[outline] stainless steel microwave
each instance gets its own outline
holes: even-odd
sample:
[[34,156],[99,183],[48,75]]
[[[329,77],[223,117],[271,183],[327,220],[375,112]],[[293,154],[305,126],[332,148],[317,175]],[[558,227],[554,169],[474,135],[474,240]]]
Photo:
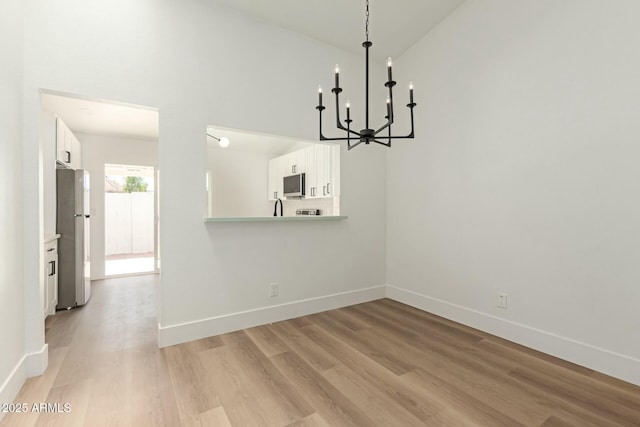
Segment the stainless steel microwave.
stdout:
[[285,197],[296,197],[300,198],[305,196],[305,173],[288,176],[283,177],[283,192]]

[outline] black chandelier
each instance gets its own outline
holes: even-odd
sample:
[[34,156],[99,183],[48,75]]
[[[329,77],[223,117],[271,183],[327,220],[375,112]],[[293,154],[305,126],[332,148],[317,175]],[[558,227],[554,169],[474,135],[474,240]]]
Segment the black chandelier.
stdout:
[[[346,104],[346,128],[340,119],[339,96],[343,89],[339,87],[339,68],[336,64],[335,73],[335,86],[331,91],[335,94],[336,106],[336,121],[338,129],[346,131],[346,137],[338,138],[325,137],[322,132],[322,113],[325,108],[322,103],[322,88],[319,86],[319,102],[316,108],[319,112],[319,136],[321,141],[347,141],[347,146],[349,150],[364,142],[366,144],[373,142],[390,147],[392,139],[405,139],[414,138],[414,120],[413,109],[416,105],[413,99],[413,84],[409,85],[409,102],[406,106],[410,109],[411,125],[411,132],[405,136],[392,136],[391,131],[391,126],[394,122],[393,87],[397,84],[392,78],[392,65],[391,58],[388,59],[387,66],[388,81],[384,85],[388,90],[386,123],[376,130],[370,128],[369,123],[369,48],[373,45],[369,38],[369,0],[366,0],[366,19],[365,30],[366,40],[362,45],[365,49],[365,56],[366,60],[365,69],[365,128],[358,132],[351,129],[350,104],[348,100]],[[388,131],[383,134],[384,129]]]

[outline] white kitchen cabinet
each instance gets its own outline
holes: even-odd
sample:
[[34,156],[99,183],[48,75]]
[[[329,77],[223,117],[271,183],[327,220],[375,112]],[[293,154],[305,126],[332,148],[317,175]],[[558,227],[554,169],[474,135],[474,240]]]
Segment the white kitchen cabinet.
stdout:
[[315,145],[307,148],[303,150],[306,159],[305,160],[306,167],[305,176],[305,198],[315,198],[319,197],[317,189],[318,187],[317,182],[316,159],[316,151]]
[[57,273],[58,265],[57,240],[53,240],[45,244],[44,269],[43,271],[45,275],[41,292],[43,304],[43,316],[45,319],[48,315],[55,314],[55,312],[58,300],[58,277]]
[[340,196],[340,145],[329,145],[330,160],[329,179],[328,178],[329,188],[329,194],[331,197],[336,196]]
[[340,166],[339,162],[340,148],[338,145],[318,144],[314,147],[315,151],[315,183],[317,187],[317,197],[332,197],[340,195],[340,186],[339,182]]
[[79,141],[64,122],[58,117],[56,117],[56,158],[57,162],[71,169],[81,169],[81,146]]
[[339,158],[341,149],[338,145],[314,144],[313,146],[280,156],[269,161],[268,200],[272,201],[283,197],[283,177],[305,172],[305,199],[339,196],[340,192],[339,176],[340,170]]
[[306,180],[305,198],[319,198],[326,197],[326,187],[323,190],[323,185],[326,185],[325,157],[325,145],[320,144],[316,144],[303,150],[306,158],[306,169],[305,182]]
[[315,160],[315,180],[316,186],[315,197],[327,197],[326,185],[327,177],[327,146],[323,144],[318,144],[314,146]]
[[307,172],[307,167],[305,150],[301,149],[287,154],[283,156],[285,160],[285,172],[284,176],[288,176]]
[[268,200],[273,201],[277,200],[279,198],[283,198],[283,176],[285,176],[287,165],[285,157],[281,156],[270,160],[268,169],[269,173],[268,182]]
[[71,150],[72,154],[71,169],[82,169],[81,162],[81,144],[79,140],[71,132]]

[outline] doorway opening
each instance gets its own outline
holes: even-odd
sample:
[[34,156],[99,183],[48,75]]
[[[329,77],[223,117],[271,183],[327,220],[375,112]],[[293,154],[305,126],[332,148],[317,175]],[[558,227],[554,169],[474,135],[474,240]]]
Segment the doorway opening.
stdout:
[[113,164],[105,164],[105,216],[105,276],[110,277],[126,275],[151,273],[157,271],[156,243],[157,239],[156,231],[155,210],[157,200],[155,172],[154,167],[148,166]]

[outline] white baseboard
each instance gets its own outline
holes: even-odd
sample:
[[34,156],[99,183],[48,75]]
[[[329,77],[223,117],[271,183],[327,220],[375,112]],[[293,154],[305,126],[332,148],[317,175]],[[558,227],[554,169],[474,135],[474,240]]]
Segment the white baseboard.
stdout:
[[[9,375],[0,386],[0,403],[8,403],[13,402],[27,378],[39,375],[45,372],[48,362],[48,345],[45,343],[40,351],[24,355],[19,361]],[[1,421],[5,413],[0,412],[0,419]]]
[[[23,356],[8,376],[0,386],[0,403],[6,403],[13,402],[27,378],[27,367],[25,361],[27,356]],[[1,421],[5,414],[0,410],[0,419]]]
[[159,275],[161,271],[157,270],[153,270],[155,271],[140,272],[130,273],[111,275],[105,275],[93,277],[92,276],[91,281],[107,280],[110,279],[122,278],[138,276],[153,275]]
[[537,350],[640,386],[640,360],[545,331],[514,322],[431,297],[393,286],[387,285],[386,290],[386,296],[391,299],[448,319],[483,331],[536,350]]
[[161,348],[190,341],[257,326],[356,304],[380,299],[385,297],[385,285],[303,300],[215,317],[192,322],[165,326],[158,325],[158,344]]
[[48,344],[45,343],[41,349],[37,352],[31,353],[26,355],[27,375],[28,378],[41,375],[44,373],[48,365]]
[[422,310],[483,331],[522,345],[640,386],[640,360],[532,327],[394,286],[387,285],[336,294],[219,316],[192,322],[165,326],[158,325],[158,344],[161,348],[190,341],[333,309],[375,300],[386,297]]

